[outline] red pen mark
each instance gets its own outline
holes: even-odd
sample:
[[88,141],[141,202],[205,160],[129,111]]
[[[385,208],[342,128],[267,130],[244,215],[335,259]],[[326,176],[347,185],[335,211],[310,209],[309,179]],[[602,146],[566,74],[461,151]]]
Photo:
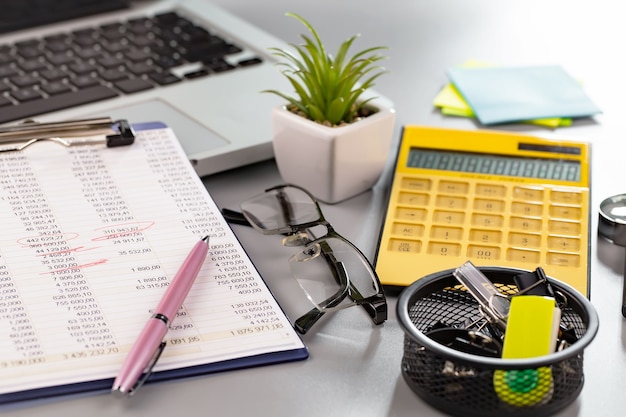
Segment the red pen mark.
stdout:
[[77,265],[70,267],[57,269],[46,272],[41,273],[41,275],[52,274],[56,273],[65,272],[76,269],[85,269],[90,267],[94,267],[106,263],[110,260],[106,259],[102,259],[88,263]]
[[114,239],[142,232],[152,227],[156,223],[153,221],[139,221],[137,222],[133,222],[107,226],[95,229],[95,231],[103,233],[103,235],[93,238],[92,241],[98,241]]
[[59,243],[59,242],[68,241],[78,238],[80,234],[73,232],[67,232],[69,233],[64,233],[45,235],[37,235],[24,237],[17,240],[17,243],[24,247],[39,247],[44,246],[55,245]]
[[43,256],[58,255],[71,253],[84,252],[96,249],[98,249],[101,247],[92,247],[78,246],[78,247],[52,252],[36,255],[39,256]]

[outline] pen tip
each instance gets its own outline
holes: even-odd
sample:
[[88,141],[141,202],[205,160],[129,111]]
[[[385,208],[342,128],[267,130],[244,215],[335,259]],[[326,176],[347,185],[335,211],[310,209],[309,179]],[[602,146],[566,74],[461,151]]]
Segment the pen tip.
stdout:
[[209,241],[209,237],[208,235],[204,237],[203,236],[202,241],[207,242]]
[[122,389],[121,385],[120,387],[116,387],[112,388],[111,393],[114,397],[118,398],[122,398],[130,396],[130,392],[128,392]]

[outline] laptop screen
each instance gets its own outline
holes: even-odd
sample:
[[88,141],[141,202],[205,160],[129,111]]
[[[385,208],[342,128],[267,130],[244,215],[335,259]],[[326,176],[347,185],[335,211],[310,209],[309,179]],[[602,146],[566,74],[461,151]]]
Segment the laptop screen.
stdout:
[[127,7],[130,0],[57,0],[53,1],[47,0],[1,0],[2,13],[0,15],[0,33],[8,32],[61,21],[109,11]]

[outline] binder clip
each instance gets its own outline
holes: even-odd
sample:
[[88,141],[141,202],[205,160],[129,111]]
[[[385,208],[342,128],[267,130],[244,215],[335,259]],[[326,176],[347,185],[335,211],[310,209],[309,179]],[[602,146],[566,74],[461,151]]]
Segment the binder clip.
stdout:
[[496,288],[492,282],[477,268],[473,265],[471,261],[467,261],[452,273],[458,281],[463,284],[478,303],[481,314],[486,318],[488,322],[494,324],[501,329],[505,330],[510,304],[510,300]]
[[115,121],[109,117],[102,118],[86,119],[60,122],[40,123],[32,120],[28,120],[18,125],[0,128],[0,152],[20,151],[37,142],[44,141],[51,141],[67,147],[79,145],[87,145],[103,143],[108,147],[128,146],[134,143],[135,134],[128,121],[123,119]]

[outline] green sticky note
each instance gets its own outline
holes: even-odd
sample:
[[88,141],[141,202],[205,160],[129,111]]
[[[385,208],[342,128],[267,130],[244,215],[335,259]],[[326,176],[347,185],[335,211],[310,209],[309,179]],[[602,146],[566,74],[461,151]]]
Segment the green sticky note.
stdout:
[[535,119],[587,117],[601,113],[600,109],[591,101],[578,82],[574,79],[559,65],[550,66],[506,67],[457,67],[448,69],[447,73],[454,86],[473,111],[477,119],[483,124],[487,125]]

